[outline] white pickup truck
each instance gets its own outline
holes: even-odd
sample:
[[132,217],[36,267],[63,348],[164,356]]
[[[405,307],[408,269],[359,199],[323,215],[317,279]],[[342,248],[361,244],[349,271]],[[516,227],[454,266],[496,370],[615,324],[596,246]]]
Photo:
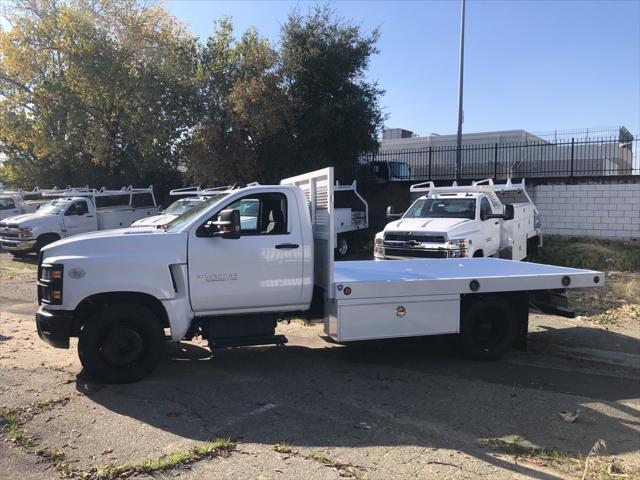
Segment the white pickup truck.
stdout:
[[[320,306],[324,311],[326,335],[339,342],[457,333],[465,354],[478,359],[493,359],[526,342],[530,292],[602,286],[605,278],[601,272],[495,259],[463,259],[333,262],[335,234],[333,168],[329,168],[285,180],[279,185],[253,185],[233,190],[223,198],[204,202],[160,229],[153,227],[96,232],[62,240],[44,248],[38,261],[38,309],[36,320],[39,336],[53,347],[69,348],[70,337],[79,337],[78,354],[87,373],[103,382],[132,382],[147,375],[160,363],[167,329],[173,342],[202,335],[212,348],[284,343],[287,339],[275,334],[276,319]],[[245,203],[259,203],[254,229],[242,230],[239,211]]]
[[0,248],[7,250],[16,255],[22,255],[33,251],[37,252],[45,245],[70,236],[93,231],[127,227],[137,219],[157,214],[158,210],[152,188],[139,188],[125,187],[120,190],[69,189],[64,191],[52,190],[44,193],[43,197],[53,197],[53,199],[41,205],[35,212],[9,217],[0,222]]
[[411,186],[412,197],[419,196],[404,214],[394,214],[390,206],[387,211],[388,218],[395,219],[375,236],[374,255],[376,259],[496,257],[513,260],[520,260],[534,256],[542,242],[542,230],[537,209],[526,191],[524,180],[520,183],[513,183],[509,180],[503,184],[496,184],[490,178],[467,186],[436,187],[432,181]]

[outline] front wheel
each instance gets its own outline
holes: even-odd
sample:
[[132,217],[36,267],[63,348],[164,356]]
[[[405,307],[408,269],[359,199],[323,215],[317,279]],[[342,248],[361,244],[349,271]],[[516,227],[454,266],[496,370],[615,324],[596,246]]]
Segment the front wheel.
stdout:
[[78,348],[80,360],[87,373],[96,380],[106,383],[126,383],[136,381],[150,374],[157,366],[161,358],[165,343],[164,330],[155,314],[145,306],[132,303],[117,303],[105,307],[93,314],[86,322],[80,334]]
[[39,253],[41,249],[50,244],[61,239],[57,234],[42,234],[37,240],[34,246],[32,251]]
[[517,315],[511,305],[505,300],[497,296],[484,296],[465,306],[462,313],[460,343],[466,356],[479,360],[493,360],[505,355],[514,344],[519,331]]

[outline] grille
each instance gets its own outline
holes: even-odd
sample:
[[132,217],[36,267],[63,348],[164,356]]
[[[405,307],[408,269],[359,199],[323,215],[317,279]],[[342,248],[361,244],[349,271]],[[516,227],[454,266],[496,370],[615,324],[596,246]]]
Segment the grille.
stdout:
[[409,248],[395,248],[385,247],[385,255],[388,256],[413,257],[418,258],[448,258],[448,251],[444,250],[413,249]]
[[14,231],[4,230],[0,230],[0,237],[5,238],[19,238],[19,233]]
[[385,233],[385,240],[396,241],[411,241],[437,243],[444,243],[446,238],[442,235],[427,234],[410,232],[394,232],[392,233]]

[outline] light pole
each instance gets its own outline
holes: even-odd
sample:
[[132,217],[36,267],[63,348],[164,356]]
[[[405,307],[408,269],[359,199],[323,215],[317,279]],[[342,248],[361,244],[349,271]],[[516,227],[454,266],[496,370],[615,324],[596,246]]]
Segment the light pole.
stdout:
[[464,39],[465,17],[465,0],[461,0],[461,17],[460,40],[459,78],[458,107],[458,122],[457,131],[456,154],[456,165],[455,172],[456,180],[460,180],[462,171],[461,147],[462,141],[463,106],[463,81],[464,59]]

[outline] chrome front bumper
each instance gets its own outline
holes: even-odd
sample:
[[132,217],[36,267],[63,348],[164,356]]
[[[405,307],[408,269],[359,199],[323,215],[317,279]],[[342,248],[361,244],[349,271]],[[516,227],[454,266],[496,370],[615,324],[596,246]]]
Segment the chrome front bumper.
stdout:
[[4,238],[0,238],[0,249],[11,251],[26,251],[30,250],[34,247],[36,243],[36,239],[26,239]]

